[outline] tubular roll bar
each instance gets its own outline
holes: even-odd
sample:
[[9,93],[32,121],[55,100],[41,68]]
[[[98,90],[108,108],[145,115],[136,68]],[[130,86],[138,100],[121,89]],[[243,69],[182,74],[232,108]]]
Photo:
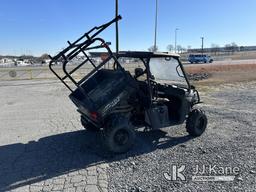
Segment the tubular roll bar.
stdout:
[[[123,18],[119,15],[114,19],[109,22],[98,27],[95,27],[83,35],[78,39],[74,42],[72,44],[69,40],[68,42],[69,46],[53,57],[49,56],[51,60],[49,67],[50,69],[57,78],[72,92],[74,91],[70,88],[70,87],[64,80],[68,78],[78,87],[85,96],[88,96],[84,91],[80,85],[88,78],[101,68],[102,66],[106,64],[109,60],[114,59],[115,63],[117,63],[120,65],[115,55],[113,54],[108,45],[104,40],[100,38],[95,37],[107,28],[114,23],[115,23],[122,19]],[[101,48],[106,48],[109,55],[102,63],[97,66],[95,65],[86,53],[86,50],[98,49]],[[95,68],[78,82],[76,82],[71,76],[72,74],[80,68],[87,62],[88,62]],[[68,63],[70,61],[78,55],[79,53],[83,53],[86,59],[81,63],[69,72],[67,71],[66,66]],[[62,62],[62,69],[65,75],[66,76],[62,77],[53,69],[53,64],[60,61]],[[101,43],[99,46],[92,47],[88,47],[97,41]]]
[[[70,49],[74,48],[78,48],[82,46],[88,41],[89,41],[94,38],[103,31],[111,25],[116,22],[117,22],[122,19],[121,15],[120,15],[116,17],[116,18],[109,22],[100,26],[96,27],[93,28],[78,39],[73,43],[68,42],[70,46],[66,48],[58,54],[57,55],[53,57],[49,56],[51,59],[56,60],[64,54],[67,53]],[[86,42],[78,44],[77,43],[81,41],[81,40],[85,38],[85,37],[87,38]],[[90,32],[91,33],[96,30],[97,30],[94,34],[90,36]]]

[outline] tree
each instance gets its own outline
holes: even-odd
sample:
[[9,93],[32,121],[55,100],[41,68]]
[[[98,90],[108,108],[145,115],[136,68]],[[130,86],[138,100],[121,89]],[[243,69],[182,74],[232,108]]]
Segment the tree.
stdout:
[[183,49],[181,45],[177,45],[177,49],[178,53],[182,53],[182,51]]
[[239,50],[239,49],[238,45],[234,42],[231,43],[232,49],[233,54],[234,52]]
[[192,46],[190,45],[187,46],[187,51],[190,52],[192,48]]
[[212,44],[211,47],[211,51],[214,52],[215,56],[216,55],[218,54],[216,53],[220,51],[220,49],[219,45],[215,44]]
[[148,51],[153,52],[157,52],[158,51],[158,47],[157,46],[155,47],[156,46],[152,46],[148,48]]
[[225,50],[229,52],[233,52],[231,53],[234,54],[234,52],[239,50],[239,49],[238,45],[234,42],[230,43],[232,44],[226,44],[225,46]]
[[183,53],[187,52],[187,49],[184,47],[182,47],[181,52]]
[[23,54],[24,55],[19,56],[19,59],[25,60],[26,59],[33,59],[35,58],[31,55],[27,55]]
[[230,44],[226,44],[225,47],[225,51],[227,52],[231,52],[232,50],[232,45]]
[[45,53],[41,55],[40,58],[41,60],[45,60],[49,59],[49,57],[47,53]]
[[174,50],[174,46],[171,44],[170,43],[167,47],[167,49],[170,53],[171,52]]

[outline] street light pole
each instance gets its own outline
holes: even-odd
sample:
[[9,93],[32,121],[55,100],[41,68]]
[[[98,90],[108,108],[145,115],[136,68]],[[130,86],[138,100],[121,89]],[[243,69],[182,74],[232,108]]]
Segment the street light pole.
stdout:
[[202,43],[202,56],[204,52],[204,37],[201,37]]
[[156,0],[156,4],[155,19],[155,29],[154,44],[154,51],[158,50],[157,49],[157,32],[158,18],[158,0]]
[[[118,25],[118,21],[116,21],[116,54],[118,57],[119,49],[119,32]],[[118,12],[118,0],[116,0],[116,5],[115,16],[117,17],[119,13]]]
[[175,31],[175,52],[176,54],[177,46],[177,31],[180,29],[176,28]]

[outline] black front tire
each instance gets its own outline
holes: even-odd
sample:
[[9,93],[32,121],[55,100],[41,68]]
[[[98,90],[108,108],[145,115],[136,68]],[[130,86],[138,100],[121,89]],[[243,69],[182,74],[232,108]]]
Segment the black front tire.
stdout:
[[133,125],[131,124],[127,118],[123,117],[115,117],[115,119],[112,119],[110,123],[104,128],[104,132],[105,144],[107,148],[110,152],[119,153],[124,153],[126,152],[133,146],[135,138],[135,133]]
[[206,129],[208,121],[206,116],[204,112],[202,110],[198,109],[195,109],[190,112],[190,113],[186,123],[186,129],[189,134],[190,135],[196,137],[201,136],[204,132]]
[[91,123],[87,121],[85,117],[81,116],[81,123],[84,128],[89,131],[96,132],[100,130],[101,129],[95,126]]

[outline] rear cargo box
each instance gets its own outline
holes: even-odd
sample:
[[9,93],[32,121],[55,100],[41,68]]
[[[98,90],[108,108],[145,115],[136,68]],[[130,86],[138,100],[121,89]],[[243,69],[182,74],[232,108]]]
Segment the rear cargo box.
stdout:
[[137,88],[136,85],[136,81],[131,77],[129,73],[122,70],[114,70],[102,69],[97,71],[94,75],[82,84],[81,85],[82,90],[76,89],[69,97],[75,104],[81,112],[93,121],[99,122],[96,121],[101,121],[122,101],[127,101],[131,94],[135,92]]

